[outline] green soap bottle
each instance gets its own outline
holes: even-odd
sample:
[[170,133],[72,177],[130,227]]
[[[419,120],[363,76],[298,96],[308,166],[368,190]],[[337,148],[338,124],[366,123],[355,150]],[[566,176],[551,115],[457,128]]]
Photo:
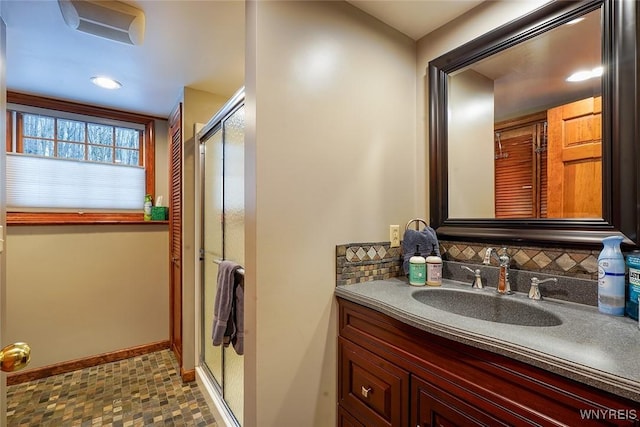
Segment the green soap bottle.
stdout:
[[418,245],[414,254],[409,260],[409,281],[410,285],[417,286],[424,286],[426,283],[426,262],[425,258],[420,255],[419,249],[419,245]]
[[146,221],[150,221],[151,219],[152,197],[150,194],[146,194],[144,200],[144,220]]

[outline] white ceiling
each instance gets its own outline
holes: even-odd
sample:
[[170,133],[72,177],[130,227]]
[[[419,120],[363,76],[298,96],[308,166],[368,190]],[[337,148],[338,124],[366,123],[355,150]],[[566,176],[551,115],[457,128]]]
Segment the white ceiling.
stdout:
[[[7,28],[7,89],[159,116],[166,117],[176,102],[184,85],[230,97],[244,82],[244,1],[163,1],[143,0],[126,2],[144,11],[146,22],[145,38],[143,45],[133,46],[108,40],[71,29],[64,22],[56,0],[3,0],[3,15]],[[113,91],[102,89],[92,84],[88,79],[99,74],[111,76],[123,84],[121,89]]]
[[[125,2],[144,11],[146,20],[145,39],[143,45],[133,46],[111,41],[73,30],[65,25],[56,0],[2,0],[2,13],[7,26],[7,86],[9,90],[58,98],[163,117],[167,116],[179,97],[181,89],[186,86],[230,97],[244,82],[244,1],[199,0],[139,0]],[[350,0],[352,4],[411,37],[417,39],[480,3],[480,0],[415,0],[411,1],[389,0],[366,1]],[[123,84],[123,89],[108,91],[92,85],[88,78],[99,74],[111,76]]]
[[413,39],[417,40],[483,2],[483,0],[370,0],[346,0],[351,4],[357,7]]

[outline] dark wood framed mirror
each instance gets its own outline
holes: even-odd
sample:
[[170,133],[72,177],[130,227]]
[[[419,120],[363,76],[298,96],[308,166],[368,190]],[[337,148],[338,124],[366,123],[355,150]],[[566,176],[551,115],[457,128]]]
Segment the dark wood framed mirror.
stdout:
[[[640,168],[639,135],[637,99],[638,93],[638,20],[639,4],[634,0],[553,1],[552,2],[447,53],[429,63],[429,161],[430,223],[441,239],[572,247],[600,247],[602,238],[611,235],[623,235],[626,246],[640,245],[639,218],[640,211],[639,178],[637,172]],[[597,13],[601,32],[599,57],[603,71],[595,94],[601,103],[601,146],[598,175],[601,175],[598,212],[593,215],[584,215],[579,210],[567,217],[556,215],[548,218],[534,215],[519,217],[499,218],[493,215],[450,213],[457,200],[452,200],[449,194],[457,194],[456,183],[452,186],[450,161],[453,143],[450,132],[452,90],[450,86],[451,78],[457,73],[489,58],[556,30],[577,19]],[[477,170],[495,168],[494,164],[488,166],[478,165]],[[489,148],[491,159],[500,157]],[[567,55],[566,51],[557,51],[556,55]],[[579,43],[574,45],[574,49],[579,49]]]

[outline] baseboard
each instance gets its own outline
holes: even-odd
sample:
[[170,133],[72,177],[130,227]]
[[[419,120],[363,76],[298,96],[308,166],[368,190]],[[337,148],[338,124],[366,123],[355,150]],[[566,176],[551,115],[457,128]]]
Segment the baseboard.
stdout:
[[168,340],[148,344],[103,354],[47,366],[7,375],[7,385],[13,385],[44,378],[77,370],[126,359],[170,348],[170,343]]
[[187,370],[183,370],[185,369],[181,367],[180,371],[182,380],[184,383],[191,382],[195,381],[196,377],[196,373],[195,369]]

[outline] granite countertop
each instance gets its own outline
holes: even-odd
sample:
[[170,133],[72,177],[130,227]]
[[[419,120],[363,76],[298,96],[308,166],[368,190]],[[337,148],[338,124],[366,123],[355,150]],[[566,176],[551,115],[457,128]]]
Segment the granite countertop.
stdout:
[[495,294],[494,288],[472,289],[469,284],[445,279],[441,288],[410,286],[404,278],[391,279],[337,286],[335,294],[342,298],[376,310],[409,325],[452,340],[504,355],[612,393],[640,402],[640,333],[638,322],[626,317],[618,317],[601,314],[595,307],[558,300],[548,299],[533,302],[523,293],[495,297],[513,299],[525,304],[538,307],[555,315],[562,323],[556,326],[521,326],[476,319],[435,308],[420,302],[411,296],[416,292],[437,289],[463,290],[467,292]]

